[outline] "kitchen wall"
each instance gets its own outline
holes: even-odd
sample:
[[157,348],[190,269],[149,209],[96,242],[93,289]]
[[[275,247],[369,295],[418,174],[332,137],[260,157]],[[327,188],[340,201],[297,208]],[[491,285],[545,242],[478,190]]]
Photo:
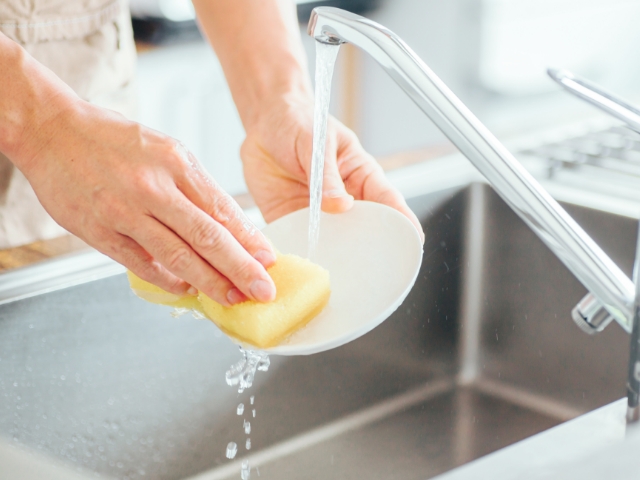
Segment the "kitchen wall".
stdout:
[[[614,91],[632,95],[640,89],[640,30],[636,27],[640,14],[639,0],[388,0],[370,17],[397,33],[470,108],[477,116],[499,135],[510,135],[584,115],[587,110],[548,79],[545,72],[548,67],[567,68],[601,83]],[[429,122],[369,57],[365,56],[360,78],[362,141],[375,156],[416,148],[445,140]]]

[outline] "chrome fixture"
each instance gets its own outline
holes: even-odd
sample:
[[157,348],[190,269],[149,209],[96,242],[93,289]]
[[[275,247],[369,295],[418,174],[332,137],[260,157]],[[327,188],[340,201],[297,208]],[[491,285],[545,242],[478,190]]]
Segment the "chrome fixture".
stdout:
[[[567,70],[561,69],[548,69],[547,72],[550,77],[568,91],[580,99],[586,101],[612,116],[626,123],[631,132],[640,133],[640,111],[628,102],[621,98],[605,90],[587,79],[580,77]],[[587,333],[596,333],[602,330],[609,324],[611,319],[607,318],[607,311],[603,304],[595,299],[591,299],[587,296],[577,305],[572,313],[572,317],[578,326]],[[635,421],[638,417],[638,395],[637,380],[633,379],[630,363],[629,383],[629,405],[635,403]],[[585,163],[601,163],[597,153],[593,155],[584,155],[582,159]],[[631,350],[632,354],[630,362],[634,361],[636,349],[632,338]],[[631,385],[636,385],[634,396],[636,400],[632,401],[632,394]],[[624,170],[634,169],[634,165],[622,165]],[[632,329],[632,337],[636,338],[635,323]]]
[[543,159],[548,162],[548,178],[555,178],[557,173],[563,169],[579,169],[590,170],[596,175],[598,170],[606,171],[607,176],[619,175],[618,180],[640,191],[640,134],[625,126],[617,125],[608,128],[591,131],[578,135],[528,148],[518,153]]
[[[623,121],[635,132],[640,132],[640,111],[624,100],[608,92],[586,79],[577,76],[566,70],[548,69],[549,76],[577,97],[588,102],[607,113]],[[627,422],[634,423],[640,421],[640,259],[640,225],[639,225],[633,273],[633,279],[635,286],[635,296],[628,367],[627,388],[628,407],[627,412]],[[585,318],[580,327],[585,331],[589,328],[599,329],[596,325],[599,321],[605,327],[609,321],[603,306],[594,298],[590,305],[582,310],[591,313],[590,318]],[[589,327],[585,327],[585,323],[589,323]]]
[[633,280],[635,284],[635,291],[634,312],[631,337],[628,367],[627,386],[627,397],[628,403],[626,419],[628,423],[637,423],[640,419],[640,225],[639,223],[638,235],[637,239],[633,273]]
[[571,93],[624,122],[635,131],[640,133],[640,110],[639,110],[621,98],[607,91],[590,81],[580,77],[567,70],[561,69],[548,69],[547,72],[550,77]]
[[[352,43],[372,56],[437,126],[479,170],[502,198],[581,282],[604,306],[625,331],[631,332],[635,293],[634,284],[497,139],[406,44],[395,34],[381,25],[362,17],[336,8],[318,7],[313,12],[309,22],[308,33],[318,41],[331,44]],[[581,318],[591,318],[582,311]]]
[[571,311],[572,318],[578,327],[584,332],[590,335],[600,332],[610,324],[613,318],[603,306],[601,302],[589,292]]

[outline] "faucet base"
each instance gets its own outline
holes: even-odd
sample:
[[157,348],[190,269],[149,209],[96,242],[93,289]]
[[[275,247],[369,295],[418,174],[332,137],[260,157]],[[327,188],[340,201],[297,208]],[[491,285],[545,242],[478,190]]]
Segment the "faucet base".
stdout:
[[636,406],[634,407],[628,407],[627,409],[626,420],[628,424],[635,423],[637,423],[640,419],[640,406]]

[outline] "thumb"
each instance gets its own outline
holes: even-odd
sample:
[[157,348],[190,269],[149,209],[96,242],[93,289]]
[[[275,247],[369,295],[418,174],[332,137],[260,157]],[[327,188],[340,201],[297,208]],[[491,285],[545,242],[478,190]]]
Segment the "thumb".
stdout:
[[325,156],[325,160],[322,191],[322,211],[329,213],[341,213],[347,211],[353,206],[354,198],[347,192],[337,164],[337,152],[338,148],[335,136],[331,135],[327,140]]

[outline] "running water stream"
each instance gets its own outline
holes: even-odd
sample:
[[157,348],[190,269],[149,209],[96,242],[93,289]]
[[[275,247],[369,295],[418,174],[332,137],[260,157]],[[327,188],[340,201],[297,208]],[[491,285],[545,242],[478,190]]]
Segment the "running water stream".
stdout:
[[[315,104],[314,109],[313,144],[311,164],[310,187],[310,205],[308,251],[308,257],[313,260],[319,238],[321,205],[327,128],[331,88],[331,84],[335,63],[340,46],[316,42]],[[243,358],[237,363],[231,366],[226,373],[226,383],[231,386],[238,386],[238,393],[242,393],[252,386],[256,372],[268,370],[270,363],[268,353],[259,351],[240,348]],[[241,479],[246,480],[250,478],[251,467],[248,459],[243,459],[241,467]],[[229,442],[226,451],[226,458],[233,459],[237,455],[238,445],[234,442]],[[244,417],[243,422],[243,429],[246,436],[251,433],[251,422]],[[241,402],[237,407],[236,412],[239,417],[250,410]],[[251,440],[248,436],[245,442],[245,450],[251,450]],[[256,416],[256,408],[251,408],[252,419]],[[254,396],[250,396],[250,405],[254,406]]]
[[310,202],[308,248],[308,258],[313,260],[316,250],[319,237],[323,179],[325,156],[326,138],[332,78],[336,59],[341,45],[328,44],[316,41],[316,50],[315,95],[313,138],[310,184]]

